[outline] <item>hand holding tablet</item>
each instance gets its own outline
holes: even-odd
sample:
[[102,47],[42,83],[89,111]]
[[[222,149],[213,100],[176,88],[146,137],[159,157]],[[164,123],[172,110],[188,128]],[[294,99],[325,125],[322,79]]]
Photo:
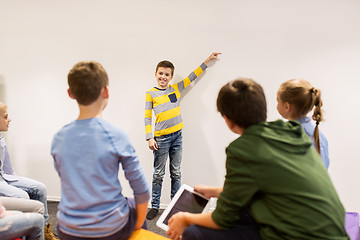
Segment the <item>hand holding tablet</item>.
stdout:
[[173,215],[178,212],[202,213],[205,213],[210,211],[212,201],[211,201],[201,194],[197,192],[195,192],[193,188],[185,184],[183,184],[177,192],[168,206],[159,218],[156,224],[157,226],[166,231],[168,231],[168,221],[171,217]]

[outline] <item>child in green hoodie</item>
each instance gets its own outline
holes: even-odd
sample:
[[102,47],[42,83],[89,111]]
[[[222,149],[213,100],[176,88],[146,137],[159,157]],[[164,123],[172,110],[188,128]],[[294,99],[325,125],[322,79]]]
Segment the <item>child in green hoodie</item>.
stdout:
[[238,79],[227,84],[220,90],[217,100],[217,108],[231,131],[241,135],[226,148],[226,175],[223,187],[198,186],[194,189],[208,197],[218,197],[217,205],[213,213],[197,214],[181,212],[174,215],[169,221],[169,230],[167,234],[173,239],[191,240],[196,239],[308,239],[334,239],[341,240],[349,239],[344,227],[345,211],[319,155],[312,146],[312,142],[297,121],[285,122],[281,120],[273,122],[266,122],[266,101],[262,87],[251,79]]

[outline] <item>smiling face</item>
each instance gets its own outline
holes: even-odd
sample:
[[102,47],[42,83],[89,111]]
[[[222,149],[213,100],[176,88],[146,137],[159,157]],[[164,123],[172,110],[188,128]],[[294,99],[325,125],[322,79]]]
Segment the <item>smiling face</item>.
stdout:
[[11,121],[9,117],[8,118],[7,107],[5,104],[0,103],[0,131],[8,131],[9,125],[9,124]]
[[171,68],[169,68],[159,67],[156,72],[155,74],[155,78],[157,79],[158,84],[158,88],[163,89],[167,88],[167,87],[169,83],[172,79],[173,77]]

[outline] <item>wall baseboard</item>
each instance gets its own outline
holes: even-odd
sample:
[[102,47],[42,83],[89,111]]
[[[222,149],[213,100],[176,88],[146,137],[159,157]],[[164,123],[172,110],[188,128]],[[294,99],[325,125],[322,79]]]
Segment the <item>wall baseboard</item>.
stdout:
[[60,202],[61,197],[55,196],[47,196],[47,200],[50,201],[55,201]]

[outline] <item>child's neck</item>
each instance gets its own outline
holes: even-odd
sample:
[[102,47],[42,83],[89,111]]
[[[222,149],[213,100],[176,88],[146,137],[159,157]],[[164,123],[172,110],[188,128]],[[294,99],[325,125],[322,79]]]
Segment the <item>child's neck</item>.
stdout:
[[88,105],[80,105],[79,103],[79,110],[80,112],[78,117],[77,120],[89,119],[91,118],[102,117],[102,112],[106,105],[98,102],[95,102],[95,103]]
[[295,120],[300,119],[306,117],[306,113],[305,115],[299,116],[291,116],[287,119],[290,120]]
[[80,113],[77,119],[78,120],[90,119],[91,118],[102,117],[101,112],[95,113],[97,112],[93,112],[85,111],[80,110]]
[[159,89],[165,89],[169,86],[163,87],[159,85],[156,87]]

